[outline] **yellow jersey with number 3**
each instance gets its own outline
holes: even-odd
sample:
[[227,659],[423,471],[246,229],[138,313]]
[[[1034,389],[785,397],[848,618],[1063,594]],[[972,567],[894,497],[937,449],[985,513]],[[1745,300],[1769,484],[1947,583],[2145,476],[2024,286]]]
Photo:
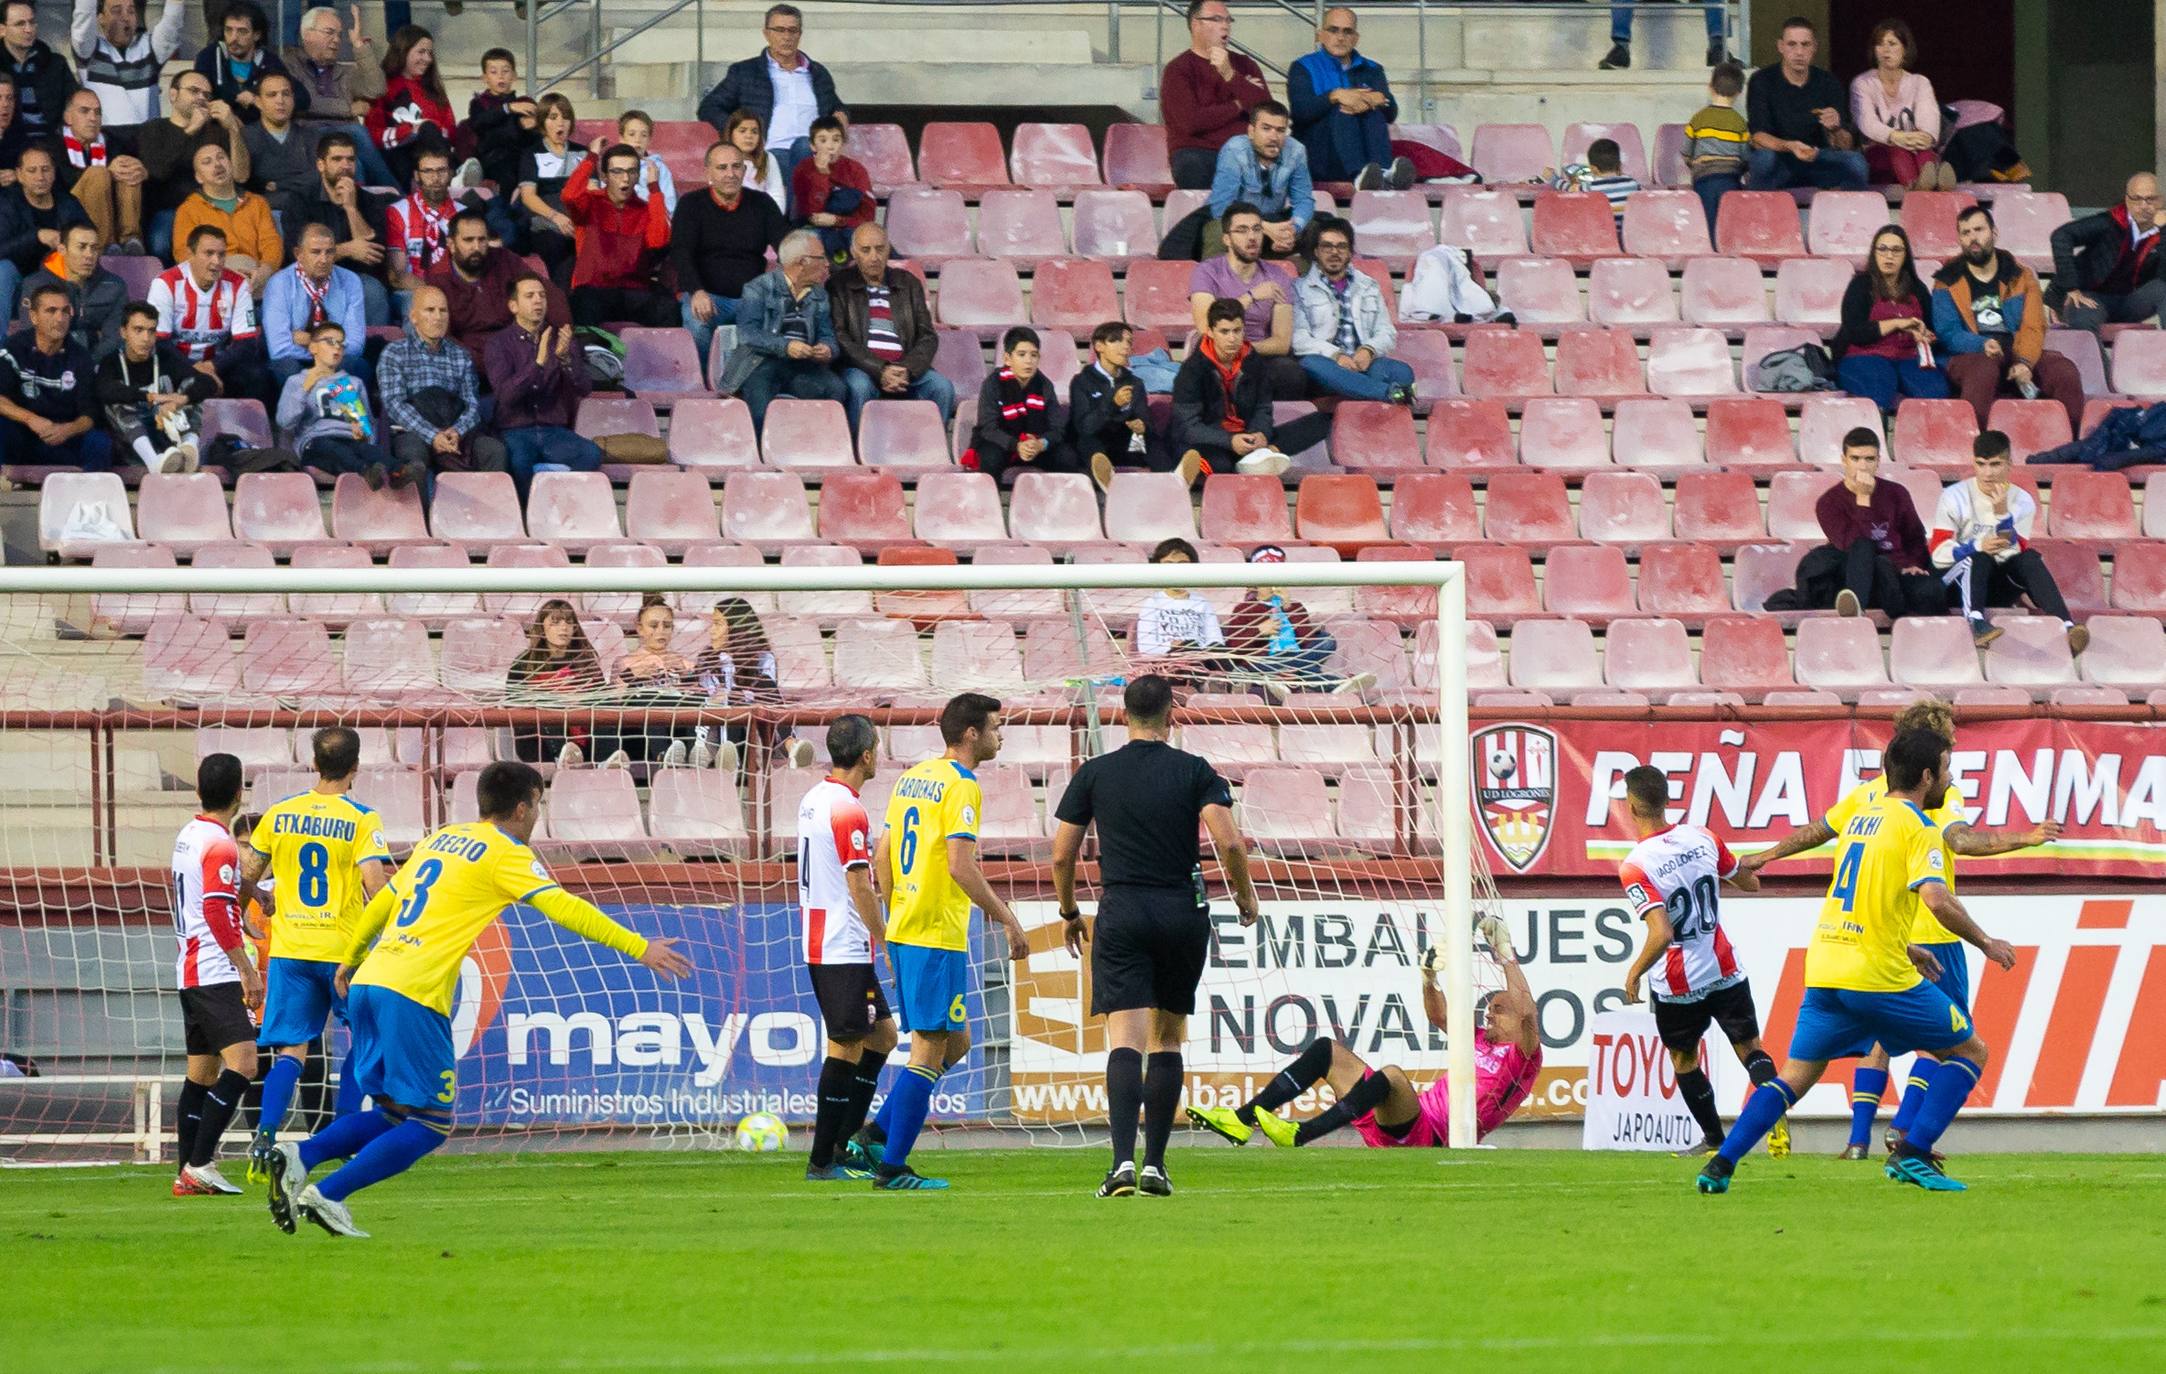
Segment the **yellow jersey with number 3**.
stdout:
[[966,951],[971,900],[954,881],[949,871],[947,841],[956,838],[976,840],[983,803],[981,788],[971,770],[946,757],[919,762],[901,774],[889,798],[885,819],[891,886],[887,931],[889,943]]
[[349,944],[349,934],[365,903],[359,865],[372,860],[391,861],[378,814],[349,795],[309,791],[285,798],[267,808],[249,837],[250,846],[267,857],[275,898],[270,947],[275,957],[326,962],[338,961]]
[[1928,883],[1944,883],[1947,865],[1939,826],[1923,811],[1909,802],[1884,797],[1850,817],[1838,838],[1835,869],[1805,961],[1805,985],[1869,992],[1901,992],[1919,983],[1922,977],[1906,956],[1921,901],[1917,891]]
[[[1886,779],[1882,774],[1859,784],[1827,811],[1824,820],[1839,837],[1852,816],[1886,797]],[[1946,846],[1946,827],[1953,823],[1967,821],[1967,815],[1960,801],[1960,795],[1951,784],[1944,793],[1942,805],[1925,809],[1925,813],[1941,828],[1943,840],[1943,880],[1951,891],[1955,891],[1955,854]],[[1921,902],[1910,935],[1911,942],[1922,944],[1956,943],[1957,937],[1943,926]]]

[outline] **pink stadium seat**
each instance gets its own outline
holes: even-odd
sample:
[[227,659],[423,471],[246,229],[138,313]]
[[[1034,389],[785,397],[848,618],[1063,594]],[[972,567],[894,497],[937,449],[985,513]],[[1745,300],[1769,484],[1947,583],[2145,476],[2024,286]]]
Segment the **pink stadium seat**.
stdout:
[[1738,394],[1737,375],[1726,338],[1720,331],[1709,328],[1676,327],[1656,330],[1651,338],[1646,367],[1647,388],[1658,395],[1699,399]]
[[1147,258],[1131,263],[1125,278],[1124,319],[1133,326],[1159,329],[1179,338],[1194,327],[1188,285],[1196,264]]
[[896,188],[909,185],[917,181],[907,135],[900,126],[889,123],[861,123],[853,121],[849,131],[849,155],[865,167],[876,195],[885,198]]
[[577,433],[591,439],[617,434],[640,434],[660,438],[660,429],[653,404],[646,399],[600,397],[590,396],[580,402],[574,426]]
[[[321,594],[292,593],[288,598],[289,609],[293,614],[319,620],[336,627],[358,618],[383,613],[382,595],[375,593],[344,592]],[[294,569],[335,568],[345,570],[372,568],[374,564],[367,549],[351,545],[315,544],[295,548],[290,564]]]
[[916,485],[915,534],[920,539],[950,548],[965,548],[1006,542],[1009,538],[1002,515],[999,490],[992,477],[979,473],[952,469],[922,476]]
[[1758,265],[1745,259],[1708,257],[1689,260],[1685,267],[1680,294],[1681,316],[1685,323],[1734,332],[1753,325],[1770,322],[1766,283]]
[[1093,146],[1089,129],[1081,123],[1022,123],[1016,125],[1011,156],[1011,179],[1018,185],[1070,194],[1102,184],[1097,153]]
[[886,699],[927,696],[932,690],[917,631],[907,620],[851,620],[840,624],[834,639],[834,677],[836,686]]
[[2078,682],[2064,627],[2056,618],[2030,615],[2005,615],[1994,618],[1993,625],[2004,633],[1985,648],[1985,675],[1987,682],[2024,687],[2036,694],[2039,690]]
[[1429,202],[1421,191],[1357,190],[1354,194],[1349,215],[1360,251],[1369,257],[1409,258],[1436,244],[1436,235],[1431,227]]
[[[1208,203],[1208,190],[1175,189],[1166,193],[1163,203],[1163,218],[1166,223],[1177,223],[1182,218]],[[1317,205],[1321,209],[1321,194]]]
[[2009,438],[2014,463],[2021,465],[2032,455],[2066,445],[2074,439],[2069,428],[2067,410],[2060,402],[2043,399],[2031,400],[2004,398],[1994,402],[1989,412],[1988,427],[2003,432]]
[[968,195],[1011,185],[999,133],[994,124],[982,122],[935,122],[925,124],[918,143],[918,171],[922,180],[936,187],[959,190]]
[[[1494,283],[1499,307],[1512,313],[1523,328],[1577,323],[1586,319],[1579,284],[1570,264],[1560,258],[1511,258],[1498,266]],[[1401,340],[1425,336],[1429,331],[1406,331]]]
[[193,732],[197,761],[213,753],[226,753],[235,756],[242,766],[245,775],[252,777],[267,768],[285,769],[293,764],[292,731],[283,728],[220,726],[202,726]]
[[1400,475],[1394,484],[1389,533],[1395,539],[1407,542],[1448,545],[1463,540],[1478,541],[1481,537],[1480,518],[1472,486],[1465,477],[1455,473],[1423,472]]
[[660,409],[669,409],[685,398],[711,396],[702,374],[701,362],[690,336],[682,327],[649,328],[633,326],[622,331],[624,376],[624,387]]
[[[89,601],[93,622],[102,621],[122,635],[142,635],[156,620],[183,612],[187,599],[178,594],[124,593],[93,593]],[[164,546],[130,541],[96,543],[90,555],[91,567],[172,569],[178,564],[172,550]],[[368,555],[356,549],[365,564]]]
[[1522,548],[1470,543],[1453,549],[1453,557],[1465,565],[1468,604],[1492,619],[1541,614],[1541,607],[1528,552]]
[[2156,691],[2159,683],[2159,665],[2166,662],[2166,626],[2154,617],[2101,615],[2086,622],[2093,639],[2080,661],[2083,678],[2089,682],[2123,688],[2132,693]]
[[260,402],[250,399],[213,398],[202,403],[204,447],[220,435],[231,434],[241,439],[248,447],[261,448],[274,446],[275,439],[268,415]]
[[936,691],[946,694],[972,690],[1010,697],[1025,692],[1028,685],[1024,676],[1020,645],[1012,625],[1003,620],[947,621],[934,627],[931,654],[931,680]]
[[749,470],[732,472],[725,478],[722,532],[727,539],[764,546],[813,540],[815,536],[802,478],[791,472]]
[[2115,610],[2144,612],[2154,614],[2166,613],[2166,544],[2155,542],[2127,542],[2115,546],[2111,604]]
[[1770,480],[1767,503],[1767,532],[1776,539],[1825,542],[1815,513],[1817,501],[1839,480],[1834,473],[1787,471],[1775,473]]
[[[582,562],[588,567],[631,567],[651,569],[668,566],[668,560],[661,549],[644,543],[621,541],[594,544],[588,550]],[[643,602],[642,594],[634,591],[620,592],[587,592],[580,598],[583,617],[606,620],[625,627],[634,627]],[[711,595],[704,604],[693,602],[682,617],[680,633],[693,629],[695,620],[703,624],[713,602]]]
[[[241,623],[256,617],[285,615],[287,608],[284,595],[275,590],[237,593],[189,593],[188,608],[193,614]],[[196,549],[190,565],[205,569],[256,570],[262,573],[258,586],[276,587],[275,561],[269,550],[259,545],[235,541],[218,541],[204,544]]]
[[1745,542],[1766,537],[1766,531],[1754,482],[1748,473],[1724,471],[1687,473],[1679,477],[1675,490],[1675,537],[1711,543]]
[[959,397],[974,399],[989,370],[982,344],[974,331],[959,329],[939,329],[934,368],[953,385]]
[[1795,671],[1800,684],[1834,693],[1846,700],[1853,700],[1859,692],[1889,685],[1877,630],[1869,620],[1862,618],[1822,618],[1807,618],[1797,626]]
[[2137,514],[2127,478],[2119,472],[2094,472],[2079,468],[2064,469],[2053,483],[2046,530],[2055,539],[2118,540],[2133,539],[2138,535]]
[[1489,190],[1455,189],[1446,191],[1440,206],[1439,241],[1462,248],[1480,260],[1527,254],[1528,247],[1524,217],[1515,196]]
[[1472,331],[1463,343],[1462,390],[1466,396],[1477,398],[1489,397],[1509,401],[1551,394],[1550,376],[1540,339],[1530,332],[1487,328]]
[[[625,534],[631,539],[651,543],[669,554],[681,554],[689,544],[714,541],[719,538],[718,514],[709,478],[697,471],[645,467],[631,476],[625,502]],[[684,413],[680,411],[672,430],[684,423]]]
[[1326,629],[1338,642],[1338,649],[1330,661],[1329,672],[1348,676],[1363,672],[1373,673],[1377,679],[1376,690],[1386,692],[1402,690],[1410,685],[1407,656],[1397,627],[1383,622],[1352,618],[1327,621]]
[[[165,544],[183,557],[208,542],[230,540],[232,536],[224,491],[217,476],[204,472],[183,475],[145,474],[138,492],[136,519],[138,536],[145,541]],[[125,521],[124,507],[119,519]]]
[[353,798],[377,811],[387,842],[395,853],[403,852],[419,842],[427,830],[424,780],[421,772],[401,767],[364,767],[357,772],[352,789]]
[[[1901,220],[1916,256],[1925,259],[1946,260],[1959,255],[1961,251],[1957,236],[1957,218],[1962,211],[1977,203],[1976,196],[1964,191],[1946,192],[1913,192],[1906,195],[1901,206]],[[1816,198],[1813,209],[1817,215],[1818,203]]]
[[2049,273],[2054,266],[2050,239],[2053,230],[2072,219],[2067,197],[2059,192],[2011,192],[1995,195],[1992,205],[1998,246],[2038,273]]
[[1608,257],[1592,263],[1587,282],[1588,318],[1597,324],[1628,328],[1673,323],[1678,320],[1678,303],[1666,264],[1661,259],[1642,257]]
[[274,697],[313,698],[336,696],[340,689],[339,663],[325,627],[318,622],[282,617],[269,617],[252,621],[246,626],[242,657],[242,685],[250,692]]
[[1618,144],[1620,170],[1645,186],[1655,185],[1642,135],[1637,125],[1628,123],[1577,122],[1567,126],[1562,137],[1558,165],[1562,167],[1585,162],[1588,149],[1593,142],[1606,138]]
[[1103,154],[1104,181],[1111,186],[1135,189],[1155,198],[1171,190],[1173,180],[1165,130],[1161,124],[1116,123],[1107,126]]
[[1007,257],[1019,267],[1029,267],[1048,257],[1059,257],[1068,251],[1058,203],[1050,190],[1002,190],[987,192],[980,201],[977,233],[978,253],[988,256]]
[[963,196],[957,191],[920,188],[897,191],[888,201],[885,223],[896,255],[936,266],[945,259],[970,255],[975,251]]
[[1547,171],[1558,165],[1554,144],[1546,126],[1533,123],[1485,123],[1475,127],[1470,163],[1490,185],[1541,181]]
[[1616,218],[1606,197],[1598,194],[1549,191],[1538,195],[1534,201],[1529,239],[1530,249],[1537,254],[1562,258],[1581,264],[1619,253]]
[[1070,677],[1119,673],[1124,660],[1103,627],[1086,627],[1084,643],[1079,644],[1076,630],[1071,623],[1037,619],[1025,627],[1024,670],[1027,679],[1034,682],[1060,681]]
[[1551,472],[1499,472],[1490,479],[1485,517],[1485,532],[1489,540],[1509,543],[1547,545],[1573,541],[1578,537],[1563,477]]
[[[1386,529],[1380,495],[1375,481],[1365,475],[1316,474],[1303,478],[1296,497],[1296,519],[1303,542],[1331,545],[1343,557],[1351,556],[1365,545],[1386,543],[1391,537]],[[1206,538],[1213,537],[1207,528]]]
[[[1356,615],[1406,625],[1434,619],[1438,610],[1435,589],[1401,584],[1358,587],[1353,592],[1353,610]],[[1434,554],[1425,546],[1384,543],[1362,546],[1356,552],[1354,561],[1368,563],[1378,562],[1427,563],[1436,561]]]
[[1606,684],[1613,688],[1659,696],[1670,692],[1697,689],[1700,685],[1685,625],[1676,619],[1621,619],[1610,624],[1604,639],[1604,668]]
[[1662,543],[1645,546],[1640,552],[1638,582],[1638,607],[1645,612],[1674,616],[1699,617],[1726,613],[1732,608],[1720,558],[1714,547],[1704,544]]
[[[503,544],[491,548],[484,563],[491,568],[563,568],[571,564],[565,548],[551,544]],[[513,615],[523,620],[530,619],[545,598],[537,593],[484,592],[482,599],[483,608],[491,613]]]
[[2096,547],[2088,543],[2051,539],[2034,544],[2073,613],[2080,617],[2103,611],[2107,606],[2106,586]]
[[861,414],[857,444],[860,461],[867,466],[913,473],[932,473],[952,470],[954,466],[947,435],[941,425],[938,407],[932,401],[876,399],[866,403]]
[[1707,406],[1705,438],[1707,462],[1718,466],[1751,468],[1793,464],[1799,460],[1786,412],[1779,401],[1755,398],[1735,398],[1713,400]]
[[1839,468],[1843,436],[1854,428],[1866,428],[1882,439],[1883,453],[1887,448],[1880,413],[1872,401],[1866,398],[1816,394],[1807,397],[1802,408],[1798,432],[1798,453],[1802,461],[1832,469]]
[[1455,395],[1458,389],[1452,361],[1450,340],[1443,332],[1432,330],[1407,329],[1400,331],[1395,356],[1412,368],[1415,374],[1414,392],[1416,412],[1425,414],[1440,400]]
[[947,263],[942,272],[936,305],[940,324],[975,329],[982,338],[996,338],[1008,326],[1025,321],[1026,315],[1020,282],[1013,264],[998,258],[957,258]]
[[2091,407],[2110,395],[2104,359],[2099,337],[2087,331],[2048,327],[2046,341],[2047,350],[2062,354],[2076,365],[2087,398],[2085,431],[2089,430],[2088,413]]
[[[1896,220],[1887,199],[1877,190],[1846,191],[1828,190],[1814,194],[1809,209],[1809,248],[1812,255],[1839,260],[1855,273],[1867,260],[1872,238],[1880,229]],[[1924,254],[1913,241],[1913,252]]]
[[818,509],[818,535],[823,541],[855,546],[864,551],[886,544],[915,544],[900,480],[890,472],[861,469],[833,473],[822,485]]
[[[1064,544],[1097,541],[1108,537],[1100,524],[1099,504],[1094,484],[1085,475],[1027,471],[1019,474],[1012,490],[1009,505],[1009,528],[1014,539],[1043,544]],[[1185,510],[1189,504],[1185,492],[1178,499]]]
[[1783,325],[1749,327],[1745,332],[1741,353],[1741,376],[1747,390],[1756,390],[1753,384],[1754,373],[1759,361],[1772,353],[1808,344],[1824,345],[1825,341],[1817,331]]
[[1647,394],[1641,361],[1629,331],[1590,328],[1565,332],[1558,339],[1555,358],[1555,388],[1557,395],[1609,398]]
[[[478,597],[471,593],[436,593],[393,593],[387,597],[386,608],[392,616],[423,619],[435,626],[455,617],[480,615],[482,606]],[[443,544],[415,544],[396,547],[389,552],[388,567],[395,568],[465,569],[471,566],[471,559],[461,547]]]
[[1422,465],[1421,450],[1411,409],[1386,402],[1342,401],[1334,412],[1331,428],[1330,450],[1342,466],[1369,470],[1416,469]]
[[438,681],[426,626],[418,620],[390,618],[357,619],[347,627],[343,640],[344,691],[350,696],[384,704],[406,704],[438,693]]
[[809,618],[778,616],[764,617],[764,623],[777,656],[778,683],[784,694],[801,698],[827,694],[832,689],[832,678],[821,630],[817,622]]
[[1632,614],[1635,610],[1630,574],[1623,550],[1614,546],[1592,546],[1575,544],[1549,549],[1544,571],[1545,608],[1552,613],[1602,617]]
[[89,558],[96,550],[117,541],[83,538],[70,534],[71,522],[80,508],[101,507],[104,519],[121,531],[124,538],[131,541],[136,538],[129,496],[122,478],[115,472],[83,473],[63,472],[50,475],[42,485],[39,496],[38,537],[40,550],[71,559]]
[[1706,462],[1700,432],[1689,404],[1683,401],[1660,398],[1630,398],[1616,403],[1611,441],[1614,462],[1621,466],[1649,470],[1703,467]]
[[1513,687],[1550,693],[1553,697],[1566,698],[1577,692],[1602,686],[1600,659],[1591,627],[1585,620],[1525,620],[1511,630],[1508,680]]
[[[1373,767],[1378,761],[1376,734],[1372,728],[1364,725],[1326,724],[1284,724],[1279,727],[1278,758],[1287,763],[1314,767],[1334,777],[1350,768],[1365,764]],[[1290,704],[1296,710],[1312,705],[1326,708],[1340,704],[1329,695],[1306,693]],[[1340,794],[1343,802],[1346,788],[1342,785]]]
[[1805,254],[1797,204],[1787,193],[1768,191],[1732,191],[1723,197],[1716,222],[1716,246],[1724,256],[1746,256],[1766,263]]
[[585,857],[625,858],[652,852],[631,771],[623,768],[559,769],[552,779],[547,798],[551,847],[563,853]]
[[751,467],[760,464],[758,442],[747,406],[741,399],[689,398],[675,406],[668,443],[670,460],[681,467],[696,469]]
[[1147,545],[1153,545],[1166,538],[1177,537],[1193,540],[1196,536],[1193,508],[1187,491],[1177,473],[1117,473],[1105,499],[1105,532],[1109,540]]
[[1259,768],[1250,773],[1236,800],[1237,814],[1243,834],[1269,854],[1298,856],[1335,841],[1328,792],[1321,772],[1308,768]]
[[1198,523],[1202,539],[1212,543],[1233,545],[1286,544],[1294,540],[1283,483],[1278,477],[1232,473],[1215,473],[1204,480]]
[[2166,476],[2155,472],[2146,478],[2142,533],[2144,538],[2154,540],[2166,540]]
[[[1197,720],[1185,711],[1180,727],[1180,747],[1207,755],[1217,767],[1221,759],[1225,762],[1224,775],[1237,782],[1257,768],[1275,765],[1279,758],[1272,725],[1257,723],[1214,722]],[[1254,705],[1255,697],[1202,693],[1191,696],[1185,706],[1201,712],[1217,706]]]
[[1150,257],[1154,252],[1158,236],[1149,198],[1142,192],[1131,190],[1093,189],[1078,192],[1073,207],[1074,251],[1079,256],[1122,265],[1132,258]]
[[241,660],[234,655],[226,623],[187,615],[169,615],[156,618],[145,631],[143,674],[144,691],[154,699],[174,701],[239,697],[242,687]]
[[752,844],[734,774],[710,770],[664,769],[655,772],[650,787],[649,816],[652,837],[668,842],[669,848],[686,857],[744,858],[751,852]]
[[1841,300],[1856,270],[1849,262],[1817,258],[1784,259],[1778,266],[1775,276],[1774,319],[1784,324],[1813,330],[1830,337],[1839,325]]
[[1550,469],[1582,469],[1608,467],[1612,457],[1599,402],[1587,397],[1538,397],[1526,402],[1520,425],[1520,461],[1527,467]]
[[1906,467],[1957,470],[1967,473],[1971,466],[1971,448],[1978,431],[1975,411],[1960,399],[1930,399],[1910,397],[1900,401],[1894,419],[1891,438],[1893,458]]
[[[1030,320],[1035,326],[1065,330],[1086,337],[1094,327],[1121,314],[1110,264],[1082,258],[1048,260],[1040,264],[1033,280]],[[1065,378],[1057,382],[1065,395]]]
[[1889,677],[1896,683],[1945,695],[1959,688],[1981,683],[1983,678],[1970,629],[1959,616],[1911,616],[1894,622],[1889,644]]
[[1407,141],[1431,148],[1457,160],[1464,161],[1464,148],[1456,127],[1447,123],[1394,124],[1389,130],[1390,136],[1394,141]]
[[1579,512],[1579,537],[1604,543],[1639,544],[1665,540],[1671,536],[1670,517],[1660,481],[1644,472],[1589,472],[1582,485]]
[[166,264],[155,256],[108,253],[99,258],[99,265],[117,275],[127,287],[129,300],[147,300],[150,286],[165,268]]
[[1437,402],[1428,418],[1426,457],[1429,466],[1447,466],[1457,469],[1481,470],[1518,467],[1517,442],[1512,432],[1509,413],[1503,400],[1479,398],[1453,398]]
[[[873,594],[860,589],[843,591],[777,592],[777,610],[782,616],[806,618],[830,626],[852,619],[870,619],[876,615]],[[821,544],[790,545],[783,550],[781,564],[786,567],[862,568],[864,560],[857,550]]]
[[1689,187],[1691,183],[1690,172],[1685,160],[1686,138],[1683,123],[1662,123],[1656,127],[1652,168],[1654,180],[1647,185],[1663,187]]
[[1755,697],[1796,686],[1781,623],[1770,617],[1721,617],[1707,621],[1701,635],[1700,680],[1705,687]]
[[1690,191],[1642,191],[1626,199],[1622,225],[1622,250],[1628,254],[1663,259],[1676,266],[1691,258],[1713,253],[1705,211],[1697,195]]
[[313,481],[303,473],[247,473],[235,479],[232,515],[235,536],[280,553],[288,553],[304,545],[327,541],[320,499]]
[[1758,612],[1763,610],[1768,596],[1780,588],[1794,586],[1797,567],[1809,545],[1801,543],[1747,544],[1739,549],[1733,565],[1733,604],[1741,611]]
[[2137,329],[2120,334],[2115,341],[2111,361],[2112,388],[2119,394],[2153,400],[2166,399],[2166,331]]
[[784,396],[771,401],[760,440],[764,462],[777,467],[823,469],[855,467],[856,456],[845,408],[838,401],[808,400]]
[[570,552],[579,553],[595,542],[621,539],[615,499],[609,478],[600,472],[541,472],[532,478],[527,504],[528,532],[533,539],[561,545]]
[[[968,596],[968,606],[973,613],[993,618],[1024,622],[1036,619],[1066,619],[1068,615],[1066,592],[1055,589],[973,590]],[[1050,566],[1053,561],[1050,550],[1036,545],[1002,542],[978,546],[973,553],[974,566]],[[997,505],[992,516],[998,522]]]
[[983,788],[984,811],[980,833],[980,849],[991,855],[1010,859],[1045,855],[1051,851],[1046,827],[1037,814],[1037,806],[1027,773],[1023,769],[1002,764],[981,768],[979,775]]

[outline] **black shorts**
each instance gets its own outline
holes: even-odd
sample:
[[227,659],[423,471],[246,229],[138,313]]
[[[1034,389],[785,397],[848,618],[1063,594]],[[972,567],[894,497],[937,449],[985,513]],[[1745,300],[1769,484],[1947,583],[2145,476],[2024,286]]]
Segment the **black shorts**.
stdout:
[[890,1008],[872,964],[808,964],[806,968],[829,1039],[848,1043],[865,1037],[879,1021],[890,1016]]
[[1104,892],[1091,935],[1092,981],[1092,1015],[1149,1008],[1188,1016],[1194,1011],[1196,992],[1210,949],[1211,927],[1207,907],[1198,907],[1188,889],[1112,888]]
[[218,1054],[231,1045],[256,1042],[258,1028],[246,1009],[241,986],[237,981],[180,989],[180,997],[183,1014],[186,1053],[193,1056]]
[[1756,1039],[1760,1031],[1748,979],[1740,979],[1737,983],[1718,989],[1695,1001],[1679,1002],[1654,999],[1652,1005],[1660,1037],[1665,1047],[1674,1050],[1690,1050],[1697,1046],[1711,1023],[1719,1025],[1724,1035],[1733,1045]]

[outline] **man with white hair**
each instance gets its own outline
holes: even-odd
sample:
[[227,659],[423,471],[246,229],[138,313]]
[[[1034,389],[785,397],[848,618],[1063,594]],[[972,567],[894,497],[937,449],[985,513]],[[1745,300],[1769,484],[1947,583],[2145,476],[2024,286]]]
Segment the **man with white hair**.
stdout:
[[82,86],[96,95],[106,117],[106,132],[134,128],[160,116],[159,78],[163,65],[177,53],[183,40],[187,9],[182,0],[166,0],[155,29],[143,30],[139,0],[76,0],[71,27],[71,42]]
[[354,6],[351,35],[355,61],[339,60],[346,31],[335,8],[320,5],[301,14],[298,44],[289,44],[282,53],[283,66],[296,82],[295,122],[302,128],[311,151],[322,135],[336,131],[351,135],[357,144],[363,184],[377,186],[398,185],[361,121],[371,103],[384,94],[387,85],[381,69],[381,54],[360,27],[361,8]]
[[838,352],[826,282],[829,262],[819,237],[806,229],[787,234],[778,250],[778,266],[745,285],[737,311],[738,346],[728,358],[715,388],[722,394],[741,396],[749,409],[756,430],[762,430],[768,404],[778,396],[845,402],[849,392],[833,367]]

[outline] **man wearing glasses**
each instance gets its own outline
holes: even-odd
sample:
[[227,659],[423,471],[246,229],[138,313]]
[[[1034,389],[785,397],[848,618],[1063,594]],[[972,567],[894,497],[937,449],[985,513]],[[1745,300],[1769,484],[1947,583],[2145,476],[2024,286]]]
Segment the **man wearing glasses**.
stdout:
[[2140,323],[2154,320],[2166,328],[2166,252],[2161,252],[2161,229],[2166,227],[2166,209],[2162,209],[2158,178],[2143,171],[2128,178],[2121,206],[2062,224],[2050,235],[2055,271],[2045,298],[2066,326],[2098,333],[2106,323]]
[[597,327],[609,321],[629,321],[649,327],[668,327],[680,323],[680,306],[675,295],[662,289],[656,277],[670,244],[670,220],[659,196],[642,198],[637,192],[642,163],[639,152],[628,144],[616,144],[600,157],[601,190],[592,186],[596,160],[591,153],[574,171],[563,190],[564,209],[576,226],[576,254],[569,299],[575,324]]
[[815,118],[833,116],[848,121],[828,69],[799,50],[804,31],[802,12],[792,4],[777,4],[766,10],[763,29],[767,50],[728,67],[723,79],[701,102],[697,115],[723,135],[731,115],[742,109],[759,117],[767,147],[777,153],[785,185],[797,162],[810,154],[809,131]]
[[1318,30],[1319,47],[1293,65],[1288,72],[1288,97],[1295,135],[1306,149],[1312,178],[1324,182],[1353,181],[1358,189],[1407,189],[1415,178],[1411,162],[1391,156],[1389,126],[1399,113],[1382,65],[1358,52],[1358,20],[1351,8],[1328,9]]
[[[1187,13],[1191,47],[1167,63],[1161,78],[1160,101],[1175,183],[1183,189],[1210,189],[1220,149],[1231,139],[1246,135],[1249,109],[1273,96],[1260,67],[1253,59],[1229,50],[1233,21],[1223,0],[1191,0]],[[770,146],[777,141],[770,131]]]

